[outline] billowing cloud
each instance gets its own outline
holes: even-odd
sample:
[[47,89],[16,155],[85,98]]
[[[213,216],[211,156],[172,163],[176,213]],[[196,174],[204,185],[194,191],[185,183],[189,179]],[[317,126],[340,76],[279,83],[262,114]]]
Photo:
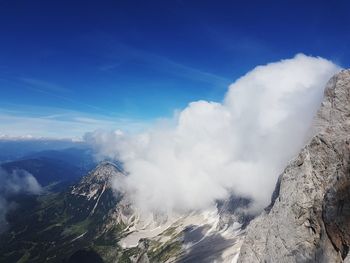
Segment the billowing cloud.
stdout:
[[18,194],[39,194],[42,192],[42,188],[33,175],[24,170],[15,170],[10,173],[0,168],[0,234],[6,227],[6,215],[9,210],[14,207],[14,203],[10,201],[12,196]]
[[277,178],[289,160],[298,152],[310,135],[310,125],[322,99],[324,87],[329,78],[341,68],[326,59],[298,54],[293,58],[257,67],[231,84],[223,102],[196,101],[191,103],[171,120],[161,122],[145,132],[134,135],[126,134],[120,131],[112,132],[97,131],[86,135],[86,139],[97,147],[101,155],[122,161],[129,176],[114,183],[116,189],[127,193],[137,207],[150,211],[176,211],[181,212],[191,210],[204,209],[210,206],[218,199],[226,198],[231,192],[253,199],[253,208],[261,208],[268,204]]

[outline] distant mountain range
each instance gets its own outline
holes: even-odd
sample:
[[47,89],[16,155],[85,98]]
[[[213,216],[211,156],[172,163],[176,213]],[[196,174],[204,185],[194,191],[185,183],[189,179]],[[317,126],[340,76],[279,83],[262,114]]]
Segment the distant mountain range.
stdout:
[[81,142],[75,142],[71,140],[65,140],[43,139],[10,139],[6,138],[0,138],[0,163],[5,162],[16,160],[39,152],[50,150],[56,150],[58,151],[70,148],[79,148],[79,149],[88,147],[87,145]]
[[[58,183],[65,185],[76,181],[96,166],[96,162],[94,158],[94,154],[91,148],[81,144],[75,145],[69,142],[55,141],[30,141],[0,141],[0,149],[2,149],[2,155],[3,159],[0,167],[9,172],[19,169],[24,170],[32,174],[37,180],[41,186],[48,186],[49,184]],[[19,149],[16,155],[14,149]],[[71,146],[68,148],[61,148],[66,146]],[[54,148],[52,149],[45,149],[47,148]]]

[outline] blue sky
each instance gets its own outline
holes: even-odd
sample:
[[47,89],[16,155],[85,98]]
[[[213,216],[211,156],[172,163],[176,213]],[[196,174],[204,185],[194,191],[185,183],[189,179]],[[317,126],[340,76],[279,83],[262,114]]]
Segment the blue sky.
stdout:
[[349,1],[165,1],[24,1],[0,1],[0,134],[15,136],[26,135],[56,137],[77,137],[96,128],[113,129],[140,130],[156,119],[171,116],[176,109],[184,108],[189,102],[200,99],[221,101],[229,84],[257,65],[290,57],[300,52],[329,59],[344,67],[350,67],[350,21],[348,14],[350,7]]

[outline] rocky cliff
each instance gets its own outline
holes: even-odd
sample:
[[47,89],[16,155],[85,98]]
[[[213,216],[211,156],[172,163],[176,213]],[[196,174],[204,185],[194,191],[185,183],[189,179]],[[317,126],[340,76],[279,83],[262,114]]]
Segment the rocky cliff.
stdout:
[[332,78],[327,84],[324,95],[324,99],[315,119],[316,134],[287,167],[279,178],[270,206],[259,216],[252,221],[248,227],[246,236],[242,246],[238,262],[341,262],[350,260],[348,254],[350,243],[350,70],[343,70]]

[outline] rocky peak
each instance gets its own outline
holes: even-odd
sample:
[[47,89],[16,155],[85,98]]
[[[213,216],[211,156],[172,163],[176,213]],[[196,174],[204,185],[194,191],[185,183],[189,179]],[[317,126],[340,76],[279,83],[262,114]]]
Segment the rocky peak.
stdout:
[[101,163],[91,172],[89,174],[86,178],[91,181],[100,182],[104,183],[110,181],[113,176],[124,176],[122,169],[117,165],[113,163],[105,161]]
[[332,77],[326,86],[324,93],[324,99],[318,112],[316,118],[316,132],[323,134],[326,133],[330,136],[335,136],[340,133],[350,133],[350,70],[342,70],[341,72]]
[[119,176],[125,176],[121,168],[115,164],[110,162],[102,162],[92,171],[87,175],[76,185],[72,189],[71,194],[75,194],[88,196],[90,198],[96,194],[101,190],[108,188],[111,188],[111,178]]
[[247,229],[247,234],[240,253],[239,262],[342,262],[346,260],[350,244],[350,238],[348,234],[350,230],[350,209],[349,205],[350,175],[350,70],[343,70],[330,79],[326,87],[324,95],[324,99],[315,119],[315,126],[316,134],[293,161],[292,160],[279,178],[271,206],[251,222]]

